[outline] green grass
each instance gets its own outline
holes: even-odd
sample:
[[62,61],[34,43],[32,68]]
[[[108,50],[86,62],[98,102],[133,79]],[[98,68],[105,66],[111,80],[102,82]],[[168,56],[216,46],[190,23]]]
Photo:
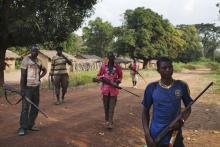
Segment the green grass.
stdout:
[[[145,80],[149,77],[156,76],[154,75],[158,74],[156,70],[154,69],[141,69],[137,71],[141,74],[141,76],[143,76]],[[123,70],[123,80],[127,80],[131,78],[130,71],[131,70]],[[140,78],[142,77],[140,77],[138,77]]]
[[128,80],[130,77],[130,71],[128,70],[123,70],[123,80]]
[[211,79],[214,83],[214,90],[213,88],[214,93],[220,93],[220,69],[219,69],[215,71],[213,71],[207,75],[207,78]]
[[[213,79],[213,80],[216,84],[217,90],[218,88],[220,92],[220,67],[219,63],[213,62],[209,60],[205,59],[202,59],[202,60],[195,62],[191,62],[186,64],[184,63],[173,63],[174,67],[174,72],[180,72],[185,69],[192,70],[194,70],[200,68],[210,68],[212,71],[208,76]],[[72,86],[84,85],[92,83],[92,78],[96,77],[98,71],[78,71],[80,72],[75,72],[69,73],[69,86],[74,87]],[[157,76],[158,72],[154,69],[142,69],[138,71],[140,72],[139,73],[147,80],[148,77],[152,77]],[[129,70],[123,70],[123,80],[127,80],[131,78]],[[46,80],[47,81],[42,81],[42,87],[48,87],[48,81]]]
[[69,73],[69,86],[72,86],[70,87],[75,86],[83,85],[87,84],[92,83],[92,78],[96,77],[98,71],[79,71],[81,72],[77,72]]
[[[68,73],[69,75],[69,86],[72,87],[81,85],[85,85],[88,84],[93,83],[92,79],[97,76],[98,71],[79,71],[77,72],[72,72]],[[41,87],[46,88],[48,88],[48,79],[46,79],[41,82]]]
[[219,70],[220,68],[220,64],[216,62],[211,61],[206,59],[201,59],[200,61],[194,62],[190,62],[186,64],[184,63],[176,63],[172,64],[174,65],[174,71],[176,72],[180,72],[184,69],[192,70],[204,68],[208,68],[212,70],[213,71]]

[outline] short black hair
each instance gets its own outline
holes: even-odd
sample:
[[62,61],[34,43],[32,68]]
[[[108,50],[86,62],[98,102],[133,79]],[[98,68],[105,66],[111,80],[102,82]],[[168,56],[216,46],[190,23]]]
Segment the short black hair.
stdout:
[[107,54],[107,56],[108,60],[110,56],[112,56],[114,60],[115,58],[115,56],[113,52],[111,51],[110,50]]
[[38,50],[39,50],[39,46],[35,44],[33,45],[32,45],[30,49],[31,51]]
[[63,51],[63,47],[59,46],[55,48],[57,49],[55,50],[59,50]]
[[157,60],[157,64],[156,62],[157,65],[157,69],[159,69],[161,61],[162,62],[170,62],[168,63],[172,64],[172,60],[169,58],[165,56],[161,57],[160,56]]

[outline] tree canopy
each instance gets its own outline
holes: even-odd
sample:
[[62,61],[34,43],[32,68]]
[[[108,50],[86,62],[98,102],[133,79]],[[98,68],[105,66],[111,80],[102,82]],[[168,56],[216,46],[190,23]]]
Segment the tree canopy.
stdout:
[[109,22],[105,22],[100,18],[98,16],[95,20],[91,20],[89,23],[88,27],[84,27],[83,30],[83,38],[85,42],[85,44],[88,48],[88,52],[91,53],[98,55],[103,57],[107,51],[111,48],[113,40],[113,30],[114,30],[112,26]]
[[64,51],[71,54],[76,54],[84,52],[86,47],[84,45],[82,37],[81,37],[76,34],[72,32],[73,33],[70,33],[65,41],[61,43],[62,44],[60,45],[64,47]]
[[166,55],[175,58],[182,49],[185,42],[181,39],[179,31],[175,29],[173,25],[169,23],[169,21],[165,19],[161,16],[154,12],[150,9],[146,9],[142,7],[139,7],[133,10],[127,10],[124,14],[124,22],[122,27],[118,28],[121,31],[117,31],[116,36],[115,50],[120,54],[124,54],[126,52],[130,52],[131,57],[136,57],[144,59],[150,57],[156,57],[162,55]]
[[8,47],[15,46],[25,46],[37,43],[41,43],[49,41],[53,41],[58,42],[62,41],[72,32],[81,26],[84,18],[89,16],[92,12],[93,5],[96,4],[97,0],[1,0],[0,3],[0,50],[1,48],[0,57],[0,78],[0,85],[2,85],[4,78],[2,80],[5,52]]
[[215,26],[215,24],[197,24],[196,27],[198,30],[200,34],[201,39],[204,50],[204,56],[213,60],[214,60],[215,56],[214,57],[215,53],[215,50],[219,47],[220,43],[220,28],[219,26]]
[[193,25],[180,25],[176,28],[180,31],[181,35],[181,40],[182,38],[185,42],[184,47],[183,45],[184,50],[178,54],[177,60],[183,62],[189,62],[198,60],[199,58],[203,56],[203,49],[201,45],[201,41],[199,35],[199,34],[195,26]]

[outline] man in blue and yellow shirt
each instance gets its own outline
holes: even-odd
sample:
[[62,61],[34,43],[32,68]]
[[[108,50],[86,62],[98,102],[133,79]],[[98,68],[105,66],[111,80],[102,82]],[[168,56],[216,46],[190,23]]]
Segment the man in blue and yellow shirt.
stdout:
[[[147,146],[152,147],[168,147],[171,138],[172,132],[169,132],[157,145],[154,141],[157,135],[173,121],[181,111],[181,99],[186,107],[192,100],[189,90],[188,86],[185,82],[178,80],[174,80],[172,77],[173,71],[173,67],[172,62],[169,58],[165,57],[161,57],[157,62],[157,69],[161,77],[160,81],[150,83],[146,88],[144,95],[144,98],[142,102],[143,108],[142,119],[145,136]],[[181,126],[186,118],[187,119],[190,114],[191,110],[190,110],[185,114],[183,114],[183,118],[174,126],[176,127],[171,129],[175,130],[176,128],[178,131],[177,137],[173,147],[184,147]],[[151,123],[149,126],[150,118],[150,109],[153,104],[153,111]]]
[[[67,70],[66,65],[67,64],[72,65],[72,64],[71,60],[67,58],[67,57],[63,55],[62,50],[63,52],[63,48],[61,47],[56,47],[57,55],[52,58],[51,65],[51,71],[50,73],[53,84],[54,82],[56,96],[57,100],[56,104],[58,105],[59,104],[63,102],[64,102],[64,97],[67,91],[68,85],[68,79],[69,79]],[[62,95],[60,100],[60,98],[60,88],[62,88]]]

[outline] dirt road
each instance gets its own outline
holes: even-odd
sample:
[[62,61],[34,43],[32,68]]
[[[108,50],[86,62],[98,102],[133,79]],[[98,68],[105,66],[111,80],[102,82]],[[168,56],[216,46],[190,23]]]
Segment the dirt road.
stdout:
[[[141,79],[138,85],[138,89],[131,88],[131,81],[123,81],[122,86],[131,91],[141,95],[141,98],[136,98],[129,94],[122,91],[119,96],[115,114],[114,129],[110,131],[104,128],[103,122],[104,118],[103,108],[99,89],[99,85],[82,86],[75,88],[70,88],[66,97],[66,100],[64,104],[58,106],[53,104],[55,100],[53,97],[52,91],[47,89],[42,89],[40,107],[49,115],[48,119],[39,114],[37,119],[36,124],[41,130],[38,132],[30,132],[25,136],[21,137],[17,136],[17,130],[19,126],[20,105],[12,106],[6,104],[4,98],[0,98],[0,147],[81,147],[141,147],[144,143],[143,129],[141,123],[141,103],[145,85]],[[201,98],[193,107],[192,114],[185,124],[183,133],[185,138],[185,143],[186,147],[220,147],[220,94],[213,94],[212,89],[206,93]],[[187,81],[188,83],[194,98],[210,81],[204,76],[207,71],[187,71],[178,74],[174,74],[175,79],[181,79]],[[145,78],[149,82],[159,78],[158,73],[150,77]]]

